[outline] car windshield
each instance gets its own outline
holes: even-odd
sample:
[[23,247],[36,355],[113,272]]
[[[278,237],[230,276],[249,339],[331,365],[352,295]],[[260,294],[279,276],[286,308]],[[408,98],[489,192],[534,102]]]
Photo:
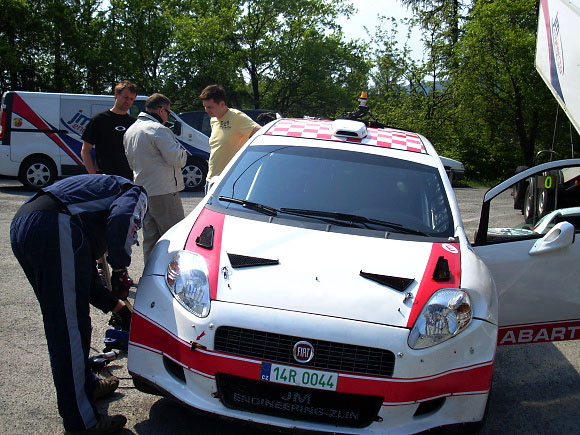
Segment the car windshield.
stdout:
[[270,146],[255,146],[247,149],[224,178],[214,195],[213,203],[232,209],[243,209],[289,219],[320,220],[333,224],[440,237],[453,236],[453,223],[450,209],[439,173],[436,168],[408,161],[371,154],[333,149],[292,146],[279,147]]

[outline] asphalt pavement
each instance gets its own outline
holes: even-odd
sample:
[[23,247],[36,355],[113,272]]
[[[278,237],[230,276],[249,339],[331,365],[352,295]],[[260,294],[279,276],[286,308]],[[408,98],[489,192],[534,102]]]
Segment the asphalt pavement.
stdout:
[[[41,315],[37,300],[10,248],[9,233],[10,222],[17,209],[32,192],[25,190],[18,181],[0,177],[0,335],[0,434],[62,434],[62,424],[57,409]],[[580,341],[498,347],[488,421],[481,432],[485,434],[527,434],[580,433]],[[120,388],[111,399],[99,402],[99,410],[110,414],[121,413],[127,416],[128,422],[123,434],[269,434],[274,432],[206,415],[201,415],[166,398],[144,394],[135,389],[126,369],[126,355],[122,355],[100,374],[105,377],[113,374],[121,379]],[[472,235],[476,225],[484,189],[458,188],[456,192],[468,234]],[[104,336],[110,316],[92,308],[93,334],[92,343],[93,353],[102,352]],[[128,273],[137,281],[143,269],[142,249],[136,246]],[[190,212],[201,199],[201,193],[183,193],[182,198],[186,213]]]

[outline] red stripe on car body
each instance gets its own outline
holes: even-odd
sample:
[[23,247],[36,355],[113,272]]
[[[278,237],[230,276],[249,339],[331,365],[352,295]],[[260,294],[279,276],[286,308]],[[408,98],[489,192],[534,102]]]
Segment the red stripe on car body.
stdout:
[[[223,227],[225,218],[224,214],[220,213],[204,208],[201,212],[193,226],[185,245],[185,249],[203,256],[206,260],[209,274],[210,294],[211,299],[214,300],[217,298],[217,291],[220,261],[220,257]],[[214,231],[213,244],[213,249],[208,249],[201,247],[196,244],[196,240],[207,226],[213,226]]]
[[[493,360],[453,369],[426,377],[416,378],[384,378],[340,373],[336,392],[383,396],[385,405],[412,403],[426,400],[437,397],[459,394],[487,394],[491,383]],[[134,311],[130,339],[130,344],[157,354],[166,355],[188,369],[202,376],[212,378],[220,372],[259,381],[262,361],[210,350],[191,350],[191,344],[147,318],[140,312]]]
[[[417,318],[424,306],[432,295],[438,290],[442,288],[459,288],[460,283],[461,265],[460,247],[459,243],[433,243],[429,259],[426,266],[425,271],[415,297],[407,325],[410,329],[414,324]],[[448,262],[450,273],[450,279],[447,281],[434,281],[433,276],[439,257],[445,258]]]

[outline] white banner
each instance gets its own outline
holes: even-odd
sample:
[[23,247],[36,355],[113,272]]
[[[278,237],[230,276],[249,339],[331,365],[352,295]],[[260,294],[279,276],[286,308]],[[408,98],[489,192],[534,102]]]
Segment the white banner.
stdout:
[[578,132],[580,133],[580,37],[580,0],[541,0],[539,10],[538,28],[536,52],[536,68],[566,113]]

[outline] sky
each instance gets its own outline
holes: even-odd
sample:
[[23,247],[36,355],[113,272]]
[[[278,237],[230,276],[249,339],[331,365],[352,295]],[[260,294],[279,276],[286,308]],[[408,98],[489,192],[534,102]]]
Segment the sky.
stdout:
[[[379,23],[378,15],[384,15],[388,17],[394,17],[399,21],[403,18],[411,17],[411,12],[397,0],[351,0],[351,2],[358,11],[348,21],[344,18],[340,19],[339,22],[347,39],[363,39],[369,42],[369,38],[364,28],[366,26],[370,33],[373,34],[376,27]],[[421,58],[422,52],[422,47],[418,30],[413,32],[410,44],[414,58]],[[406,28],[399,22],[398,33],[401,37],[405,37],[406,33]]]

